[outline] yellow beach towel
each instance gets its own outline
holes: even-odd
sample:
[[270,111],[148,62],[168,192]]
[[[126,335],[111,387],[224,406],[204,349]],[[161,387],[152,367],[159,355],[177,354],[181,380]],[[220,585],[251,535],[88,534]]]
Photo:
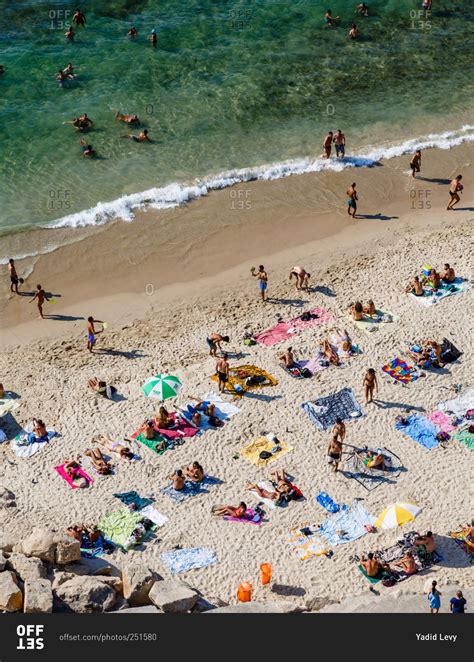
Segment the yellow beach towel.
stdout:
[[393,322],[397,321],[397,318],[390,312],[377,309],[375,316],[371,317],[364,313],[362,321],[355,321],[351,316],[350,318],[357,327],[362,330],[369,333],[379,330],[379,329],[384,326],[389,322],[385,322],[379,319],[385,315],[390,316]]
[[[230,368],[229,373],[229,377],[227,383],[227,389],[236,397],[241,398],[244,392],[268,386],[274,386],[278,384],[278,380],[262,369],[251,365],[243,365],[234,368]],[[247,385],[246,381],[250,377],[255,377],[257,376],[265,379],[256,384]],[[211,376],[212,380],[217,382],[218,378],[217,374]]]
[[[271,440],[264,436],[260,436],[240,451],[240,455],[244,457],[258,467],[263,467],[265,466],[274,460],[278,460],[293,448],[285,442],[280,440]],[[272,449],[277,445],[282,449],[265,460],[260,458],[259,456],[262,451],[272,452]]]
[[320,537],[315,534],[307,536],[300,531],[310,524],[306,523],[301,526],[301,527],[293,529],[290,532],[288,543],[299,560],[306,560],[314,556],[320,556],[329,552],[327,543]]

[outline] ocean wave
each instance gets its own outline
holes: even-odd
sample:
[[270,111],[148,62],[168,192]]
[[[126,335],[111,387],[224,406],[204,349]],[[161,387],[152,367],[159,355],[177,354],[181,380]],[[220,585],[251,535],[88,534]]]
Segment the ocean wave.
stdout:
[[213,190],[221,189],[241,183],[258,180],[273,180],[295,175],[331,170],[339,172],[349,168],[368,167],[377,167],[381,161],[412,153],[417,149],[424,150],[432,148],[448,149],[466,142],[474,142],[474,125],[465,125],[459,129],[436,134],[430,134],[422,138],[415,138],[396,144],[389,144],[367,147],[358,154],[341,159],[304,158],[229,171],[195,180],[191,183],[175,183],[124,196],[109,202],[101,202],[91,208],[59,218],[42,226],[48,228],[72,228],[102,225],[113,219],[132,221],[136,210],[150,208],[165,209],[179,206],[206,195]]

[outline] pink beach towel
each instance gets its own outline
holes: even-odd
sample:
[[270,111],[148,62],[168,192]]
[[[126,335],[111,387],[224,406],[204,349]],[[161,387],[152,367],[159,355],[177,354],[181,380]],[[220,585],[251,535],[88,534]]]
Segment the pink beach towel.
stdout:
[[[180,418],[178,421],[177,427],[173,429],[163,429],[158,427],[155,422],[153,426],[156,431],[161,435],[169,439],[174,439],[186,437],[192,437],[196,435],[199,431],[198,429],[190,425],[184,420]],[[176,414],[171,412],[170,416],[176,423]]]
[[[72,489],[79,489],[73,482],[72,478],[65,472],[64,464],[54,467],[58,474],[69,484]],[[75,472],[86,479],[89,485],[93,482],[93,479],[85,472],[81,469],[76,469]]]
[[262,517],[257,521],[253,521],[253,517],[255,517],[255,512],[249,508],[243,518],[239,518],[225,515],[223,519],[228,521],[244,523],[253,524],[259,526],[262,522]]
[[286,322],[280,322],[273,327],[254,336],[256,341],[267,346],[272,346],[289,338],[293,335],[312,326],[326,324],[332,321],[334,318],[332,313],[322,308],[317,307],[308,312],[319,317],[307,320],[302,320],[301,315]]
[[428,415],[428,417],[436,426],[440,431],[444,432],[449,433],[455,429],[455,426],[452,425],[450,417],[445,413],[439,410],[437,410]]

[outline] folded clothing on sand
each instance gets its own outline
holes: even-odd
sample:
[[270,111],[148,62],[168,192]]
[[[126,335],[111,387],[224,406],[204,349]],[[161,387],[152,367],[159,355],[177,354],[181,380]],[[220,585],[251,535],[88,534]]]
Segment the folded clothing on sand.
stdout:
[[321,430],[325,430],[333,426],[336,422],[337,417],[343,420],[354,420],[360,418],[364,415],[357,401],[351,388],[345,388],[340,391],[325,397],[304,403],[300,405],[309,417],[312,422]]
[[[74,482],[73,477],[67,474],[65,468],[65,464],[54,467],[55,469],[60,476],[69,484],[72,489],[78,489],[78,486]],[[75,476],[84,478],[87,482],[89,487],[93,480],[82,468],[73,468],[72,470]]]
[[216,551],[206,548],[185,548],[162,553],[160,557],[163,562],[167,567],[171,574],[178,574],[189,570],[202,568],[218,562]]
[[286,322],[282,321],[273,327],[254,336],[256,341],[267,346],[272,346],[289,338],[296,333],[312,326],[326,324],[332,321],[334,318],[332,313],[322,308],[317,307]]
[[407,384],[418,379],[421,374],[418,367],[411,367],[404,361],[397,357],[382,367],[382,370],[394,379],[402,383]]
[[395,428],[399,430],[424,447],[428,449],[432,449],[438,446],[438,441],[437,436],[438,432],[434,423],[425,417],[417,414],[411,414],[402,421],[400,420],[395,423]]
[[[286,442],[269,435],[270,436],[260,436],[258,437],[240,451],[240,455],[259,467],[265,466],[270,462],[281,457],[292,449]],[[264,452],[264,457],[259,456]],[[267,458],[266,454],[270,454]]]

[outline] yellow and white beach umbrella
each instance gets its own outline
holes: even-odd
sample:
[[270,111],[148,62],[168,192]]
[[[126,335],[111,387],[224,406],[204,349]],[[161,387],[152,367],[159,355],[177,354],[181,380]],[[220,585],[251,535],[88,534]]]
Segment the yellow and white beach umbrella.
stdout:
[[406,523],[414,520],[417,515],[421,512],[421,508],[416,504],[409,502],[398,502],[387,507],[379,516],[375,522],[375,527],[385,529],[393,528],[404,525]]

